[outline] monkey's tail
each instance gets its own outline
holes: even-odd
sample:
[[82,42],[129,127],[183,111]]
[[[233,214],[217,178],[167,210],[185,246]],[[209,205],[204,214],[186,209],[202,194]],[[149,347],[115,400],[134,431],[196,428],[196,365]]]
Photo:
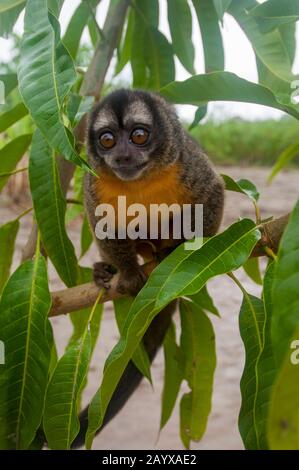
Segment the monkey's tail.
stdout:
[[[114,418],[125,404],[129,398],[137,388],[143,377],[142,373],[138,370],[132,361],[130,361],[123,374],[108,406],[102,426],[97,433],[97,434],[102,430],[104,426]],[[164,308],[152,322],[143,339],[143,343],[148,354],[151,364],[154,359],[156,354],[163,342],[166,333],[170,325],[171,319],[176,307],[176,302],[174,301]],[[80,425],[80,431],[73,443],[71,448],[75,449],[84,445],[86,432],[88,427],[88,406],[81,413],[79,417]]]

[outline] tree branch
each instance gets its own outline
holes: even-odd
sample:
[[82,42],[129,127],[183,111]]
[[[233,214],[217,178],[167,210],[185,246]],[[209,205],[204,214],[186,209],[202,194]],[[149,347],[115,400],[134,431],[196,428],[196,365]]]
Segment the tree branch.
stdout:
[[[85,284],[52,293],[52,305],[49,316],[55,316],[72,312],[92,306],[95,302],[99,293],[99,289],[93,281]],[[265,247],[271,248],[273,252],[277,253],[280,241],[289,219],[290,213],[282,217],[266,223],[261,227],[262,238],[257,244],[252,253],[251,257],[266,256]],[[117,276],[116,274],[112,280],[111,287],[103,297],[102,296],[101,303],[121,297],[120,296],[116,289],[117,280]],[[147,275],[149,275],[157,265],[157,262],[151,262],[144,265],[143,268]]]
[[131,0],[111,0],[103,29],[103,35],[100,39],[96,47],[95,53],[88,69],[86,73],[85,78],[80,91],[81,94],[95,96],[98,100],[100,97],[106,74],[110,64],[114,51],[117,46],[123,27],[127,10]]
[[261,230],[262,236],[260,240],[257,244],[253,251],[251,256],[253,257],[266,256],[265,247],[270,248],[274,253],[278,253],[279,244],[290,217],[290,214],[286,214],[286,215],[279,218],[266,223],[262,226]]

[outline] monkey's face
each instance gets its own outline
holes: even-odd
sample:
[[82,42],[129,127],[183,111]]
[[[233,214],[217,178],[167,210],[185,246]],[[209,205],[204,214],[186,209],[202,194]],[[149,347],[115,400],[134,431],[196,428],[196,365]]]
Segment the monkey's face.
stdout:
[[142,119],[141,123],[133,119],[122,128],[117,127],[111,122],[103,128],[100,128],[97,137],[97,153],[108,168],[119,178],[123,180],[134,180],[139,178],[151,165],[150,155],[149,151],[152,145],[152,127]]
[[151,96],[142,92],[134,92],[127,90],[120,90],[109,95],[94,111],[91,117],[88,135],[89,154],[92,159],[93,166],[113,172],[119,179],[128,181],[139,179],[153,168],[159,168],[163,160],[162,155],[164,155],[167,130],[163,124],[161,117]]

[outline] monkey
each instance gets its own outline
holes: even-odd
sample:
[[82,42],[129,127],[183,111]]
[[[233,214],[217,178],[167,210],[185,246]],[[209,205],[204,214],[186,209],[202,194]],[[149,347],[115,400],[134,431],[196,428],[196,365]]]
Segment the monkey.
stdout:
[[[99,204],[110,204],[117,210],[117,197],[125,195],[128,203],[141,203],[147,208],[152,204],[190,204],[192,208],[197,204],[203,204],[203,237],[210,237],[215,235],[221,223],[224,203],[224,185],[222,179],[218,176],[211,163],[198,144],[185,130],[180,122],[173,105],[169,103],[159,94],[141,90],[120,89],[111,93],[96,105],[90,115],[87,133],[87,144],[88,162],[98,176],[86,172],[84,183],[84,199],[85,209],[93,234],[97,223],[96,208]],[[109,289],[116,270],[118,274],[117,290],[122,294],[136,296],[145,283],[147,278],[139,263],[140,255],[144,260],[149,259],[148,249],[150,245],[152,258],[161,261],[183,240],[136,240],[128,238],[117,238],[118,226],[115,238],[96,239],[102,261],[95,262],[93,273],[95,283],[102,288]],[[103,426],[117,413],[141,381],[142,375],[131,361],[121,379],[108,407]],[[176,305],[174,301],[169,305],[155,318],[144,336],[143,341],[151,362],[162,343]],[[87,425],[87,409],[80,415],[81,429],[72,447],[82,446]],[[146,242],[150,243],[145,249]]]

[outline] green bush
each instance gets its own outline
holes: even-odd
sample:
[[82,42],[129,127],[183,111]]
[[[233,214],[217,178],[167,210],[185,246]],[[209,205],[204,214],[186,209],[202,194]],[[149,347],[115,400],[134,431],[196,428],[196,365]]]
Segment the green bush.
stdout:
[[[299,137],[299,122],[292,118],[287,117],[280,120],[248,121],[238,118],[231,119],[220,123],[209,121],[199,126],[191,131],[191,135],[200,143],[202,147],[214,161],[215,163],[226,164],[250,164],[270,166],[276,162],[277,158],[286,147],[298,141]],[[296,164],[299,163],[298,157],[292,161]]]

